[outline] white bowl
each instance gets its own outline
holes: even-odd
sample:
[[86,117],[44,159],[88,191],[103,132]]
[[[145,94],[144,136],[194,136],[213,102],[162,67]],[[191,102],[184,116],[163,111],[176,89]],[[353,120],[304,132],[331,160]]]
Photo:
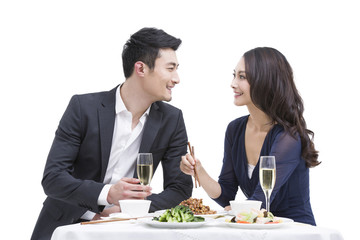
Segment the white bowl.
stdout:
[[234,201],[230,201],[230,203],[231,209],[234,215],[245,212],[249,212],[253,209],[258,210],[260,210],[262,203],[261,201],[254,200],[250,200],[240,201],[232,200]]
[[144,216],[148,214],[151,202],[150,200],[132,200],[128,199],[130,200],[119,200],[119,202],[121,210],[122,213],[127,214],[131,217],[139,217]]

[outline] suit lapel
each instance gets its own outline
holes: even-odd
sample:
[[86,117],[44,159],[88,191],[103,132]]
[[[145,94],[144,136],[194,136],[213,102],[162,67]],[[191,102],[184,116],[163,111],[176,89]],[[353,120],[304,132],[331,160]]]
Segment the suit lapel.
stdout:
[[151,107],[148,118],[147,119],[144,127],[144,131],[139,151],[140,153],[144,153],[149,152],[156,136],[160,128],[163,114],[159,109],[159,108],[155,101]]
[[115,118],[115,97],[117,86],[107,94],[104,98],[98,110],[99,124],[100,137],[101,155],[101,181],[105,180],[104,179],[107,168],[110,155],[112,140],[114,128]]
[[[144,127],[142,139],[139,151],[139,153],[145,153],[150,152],[151,147],[158,132],[160,128],[163,115],[163,114],[159,109],[159,108],[155,101],[152,105]],[[136,167],[133,176],[135,178],[137,178],[137,170]],[[155,166],[155,161],[154,164]]]

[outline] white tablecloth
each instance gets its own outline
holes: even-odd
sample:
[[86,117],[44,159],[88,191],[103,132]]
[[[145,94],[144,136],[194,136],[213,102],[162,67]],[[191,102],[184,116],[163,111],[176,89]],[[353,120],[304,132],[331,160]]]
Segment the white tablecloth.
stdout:
[[59,227],[54,231],[51,240],[111,240],[120,239],[143,240],[157,240],[161,239],[174,240],[193,240],[197,239],[216,240],[220,239],[225,240],[227,239],[232,240],[288,240],[343,240],[342,235],[336,230],[296,223],[291,223],[280,228],[272,229],[244,229],[234,228],[227,226],[220,225],[214,221],[198,228],[184,229],[162,229],[149,226],[144,223],[134,221],[132,222],[117,222],[94,224],[84,225],[76,224]]

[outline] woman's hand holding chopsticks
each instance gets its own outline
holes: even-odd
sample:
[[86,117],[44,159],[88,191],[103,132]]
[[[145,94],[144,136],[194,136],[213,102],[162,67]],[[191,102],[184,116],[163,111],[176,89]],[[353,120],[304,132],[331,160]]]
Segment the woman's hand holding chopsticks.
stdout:
[[184,156],[182,156],[182,159],[180,164],[180,168],[183,173],[193,176],[195,179],[195,187],[198,181],[199,185],[200,186],[199,178],[199,174],[198,174],[202,166],[201,167],[201,163],[199,159],[195,158],[190,154],[189,153]]
[[184,156],[181,157],[180,168],[182,172],[188,175],[195,177],[196,173],[195,172],[195,166],[198,173],[200,168],[201,168],[201,164],[200,160],[196,158],[194,159],[191,155],[190,153],[189,153]]
[[202,165],[200,160],[193,155],[195,155],[194,153],[193,148],[189,143],[189,149],[191,149],[190,153],[188,153],[184,156],[182,156],[180,164],[180,168],[182,172],[188,175],[194,176],[195,180],[195,184],[198,184],[197,183],[207,192],[208,196],[214,199],[219,197],[221,194],[221,188],[219,183],[210,177]]

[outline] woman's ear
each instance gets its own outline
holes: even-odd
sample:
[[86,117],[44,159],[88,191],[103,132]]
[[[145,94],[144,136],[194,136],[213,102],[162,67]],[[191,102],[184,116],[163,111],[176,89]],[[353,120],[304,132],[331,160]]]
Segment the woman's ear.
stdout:
[[137,61],[134,65],[134,70],[136,74],[137,75],[141,77],[143,77],[145,73],[145,63],[144,63],[141,61]]

